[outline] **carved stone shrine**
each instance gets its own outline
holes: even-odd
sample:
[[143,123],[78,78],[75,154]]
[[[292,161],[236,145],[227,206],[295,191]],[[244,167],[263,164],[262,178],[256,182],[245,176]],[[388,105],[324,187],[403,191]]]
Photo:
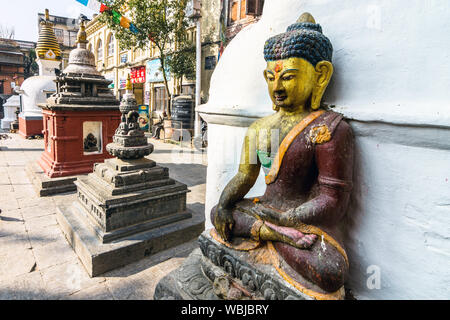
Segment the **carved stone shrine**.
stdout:
[[194,214],[186,205],[187,186],[169,177],[169,170],[144,157],[153,152],[153,145],[148,143],[143,131],[139,127],[138,121],[139,115],[135,98],[131,91],[131,82],[127,80],[127,92],[120,103],[121,122],[114,135],[113,142],[106,146],[107,151],[116,158],[108,159],[103,163],[95,164],[93,173],[78,179],[75,183],[77,187],[77,200],[71,204],[60,205],[57,210],[57,219],[68,240],[92,277],[161,251],[194,239],[204,230],[204,218],[202,214]]

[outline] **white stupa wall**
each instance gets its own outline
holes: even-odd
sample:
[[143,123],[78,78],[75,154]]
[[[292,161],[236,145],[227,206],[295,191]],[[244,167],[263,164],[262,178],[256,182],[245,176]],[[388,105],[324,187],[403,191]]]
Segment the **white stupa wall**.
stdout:
[[55,76],[43,75],[39,75],[28,78],[22,83],[21,88],[22,104],[22,108],[21,112],[19,116],[20,117],[26,120],[35,120],[42,119],[42,109],[38,107],[38,104],[46,102],[47,97],[47,93],[56,92]]
[[[208,212],[216,204],[224,187],[237,171],[241,145],[247,126],[257,118],[271,113],[271,103],[262,73],[265,67],[263,48],[265,40],[271,36],[282,32],[304,12],[310,12],[322,26],[324,34],[331,40],[334,48],[333,62],[335,71],[324,100],[346,116],[355,133],[355,151],[354,188],[347,218],[348,226],[346,245],[351,265],[350,275],[347,284],[357,299],[450,299],[450,165],[450,43],[447,38],[450,33],[450,2],[435,0],[383,0],[370,2],[354,0],[337,1],[327,0],[304,1],[296,0],[266,0],[261,20],[240,32],[227,47],[212,76],[208,103],[197,108],[208,123],[208,161],[206,207],[206,228],[212,227]],[[263,194],[265,188],[262,173],[249,195]]]
[[44,76],[56,76],[55,73],[55,69],[59,69],[61,65],[61,61],[43,59],[37,58],[37,62],[39,69],[39,75]]
[[28,120],[37,120],[42,119],[42,109],[38,107],[38,103],[45,103],[47,98],[47,94],[56,92],[56,85],[54,81],[56,78],[55,69],[60,69],[61,62],[59,61],[38,58],[36,61],[39,67],[39,76],[34,76],[26,79],[21,85],[22,107],[19,117]]

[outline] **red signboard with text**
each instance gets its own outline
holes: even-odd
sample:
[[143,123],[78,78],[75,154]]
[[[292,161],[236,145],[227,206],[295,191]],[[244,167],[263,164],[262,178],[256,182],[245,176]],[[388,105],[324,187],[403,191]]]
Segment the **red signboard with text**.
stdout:
[[134,83],[145,83],[146,75],[146,70],[145,66],[140,66],[142,67],[136,67],[131,69],[131,82]]

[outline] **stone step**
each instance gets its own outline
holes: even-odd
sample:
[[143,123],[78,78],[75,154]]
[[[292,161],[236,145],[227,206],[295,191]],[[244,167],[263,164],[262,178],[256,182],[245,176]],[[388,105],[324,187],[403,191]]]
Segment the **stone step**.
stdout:
[[170,223],[147,231],[135,234],[107,243],[102,243],[97,236],[89,227],[87,223],[79,213],[73,211],[73,207],[69,204],[63,204],[57,207],[57,220],[66,238],[82,262],[88,273],[92,277],[100,275],[108,271],[121,267],[130,263],[152,255],[158,252],[163,251],[194,239],[204,230],[204,216],[203,212],[190,211],[193,217]]

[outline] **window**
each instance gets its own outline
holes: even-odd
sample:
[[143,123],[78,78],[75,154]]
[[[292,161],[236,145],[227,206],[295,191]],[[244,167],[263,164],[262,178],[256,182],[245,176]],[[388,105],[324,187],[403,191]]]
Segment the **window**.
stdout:
[[239,0],[234,0],[230,1],[230,14],[229,19],[231,24],[232,23],[238,20],[240,20],[240,14],[239,5],[241,1]]
[[69,39],[69,46],[71,47],[75,47],[76,45],[77,36],[77,32],[73,31],[68,31]]
[[154,89],[155,91],[155,99],[154,111],[163,111],[167,110],[168,102],[169,98],[167,94],[166,89],[165,87],[158,87]]
[[127,63],[128,61],[128,54],[126,53],[122,53],[120,56],[120,63]]
[[264,3],[264,0],[229,0],[229,5],[228,24],[232,24],[248,17],[249,16],[261,16]]
[[246,15],[249,15],[258,16],[262,14],[262,10],[264,5],[264,0],[246,0]]
[[100,40],[102,39],[98,40],[97,49],[97,60],[103,60],[103,53],[102,40]]
[[115,45],[115,40],[114,35],[111,34],[108,40],[108,56],[112,56],[114,55]]
[[67,23],[67,18],[61,17],[54,17],[54,23],[57,24],[66,25]]
[[55,35],[57,39],[58,42],[63,44],[64,42],[64,31],[61,29],[56,29],[55,27],[54,32],[55,30]]

